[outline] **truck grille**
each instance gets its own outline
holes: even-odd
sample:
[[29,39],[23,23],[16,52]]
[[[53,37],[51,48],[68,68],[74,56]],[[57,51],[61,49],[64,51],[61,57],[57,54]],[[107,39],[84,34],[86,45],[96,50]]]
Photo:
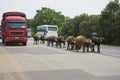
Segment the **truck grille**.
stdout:
[[11,32],[11,34],[10,32],[11,36],[23,36],[23,32]]

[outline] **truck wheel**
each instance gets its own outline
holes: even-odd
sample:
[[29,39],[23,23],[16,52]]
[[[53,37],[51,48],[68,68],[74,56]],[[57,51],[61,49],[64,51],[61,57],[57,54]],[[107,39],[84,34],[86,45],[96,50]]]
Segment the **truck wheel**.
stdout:
[[25,46],[28,44],[25,42],[21,43]]

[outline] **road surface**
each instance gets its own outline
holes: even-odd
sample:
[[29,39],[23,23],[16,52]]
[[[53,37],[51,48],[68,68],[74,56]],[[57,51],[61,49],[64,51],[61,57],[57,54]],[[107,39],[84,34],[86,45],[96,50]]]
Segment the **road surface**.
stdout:
[[62,49],[54,47],[49,46],[49,47],[45,44],[39,44],[37,45],[33,44],[33,43],[32,39],[29,39],[28,44],[27,46],[15,45],[9,46],[5,46],[1,43],[1,39],[0,42],[0,80],[120,80],[120,47],[110,46],[101,45],[101,53],[82,53],[82,51],[77,52],[75,51],[67,51],[66,48],[62,48]]

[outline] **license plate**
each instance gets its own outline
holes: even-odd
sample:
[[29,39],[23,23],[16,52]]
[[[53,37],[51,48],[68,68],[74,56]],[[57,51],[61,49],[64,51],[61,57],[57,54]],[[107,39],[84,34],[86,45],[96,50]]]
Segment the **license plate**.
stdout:
[[19,39],[19,37],[15,37],[15,39]]

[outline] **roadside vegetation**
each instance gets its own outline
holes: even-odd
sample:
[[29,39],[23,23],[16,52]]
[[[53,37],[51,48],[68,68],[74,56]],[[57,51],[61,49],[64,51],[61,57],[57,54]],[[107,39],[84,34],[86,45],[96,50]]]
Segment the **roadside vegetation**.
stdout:
[[44,24],[53,25],[58,25],[59,27],[59,32],[58,30],[59,35],[61,35],[65,37],[70,36],[75,36],[75,37],[81,34],[82,35],[87,36],[85,37],[90,37],[90,35],[92,32],[96,32],[101,36],[105,38],[105,44],[112,45],[120,45],[120,14],[120,5],[119,0],[113,0],[115,1],[110,1],[106,6],[101,12],[101,14],[97,15],[89,15],[86,13],[85,13],[78,15],[73,18],[72,18],[65,16],[60,12],[58,12],[52,9],[45,7],[44,7],[40,10],[36,10],[37,14],[35,15],[33,19],[29,19],[27,20],[30,28],[31,28],[32,32],[32,36],[34,34],[38,25],[46,25]]

